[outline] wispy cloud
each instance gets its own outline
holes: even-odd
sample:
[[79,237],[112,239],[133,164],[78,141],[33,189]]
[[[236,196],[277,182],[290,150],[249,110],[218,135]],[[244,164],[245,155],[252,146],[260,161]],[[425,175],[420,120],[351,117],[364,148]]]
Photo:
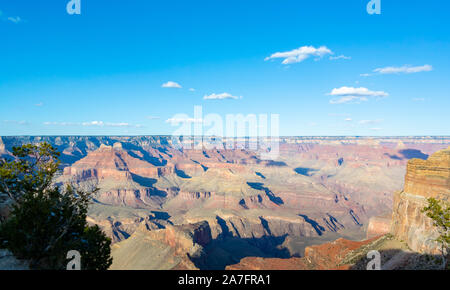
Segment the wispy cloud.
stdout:
[[189,117],[184,118],[180,117],[181,118],[173,117],[175,118],[171,118],[167,120],[166,119],[166,123],[170,123],[176,125],[180,123],[203,123],[203,119],[187,118]]
[[20,17],[16,16],[17,17],[8,17],[7,20],[16,24],[23,21],[22,20]]
[[421,102],[425,101],[425,98],[413,98],[412,100],[416,102]]
[[136,125],[124,122],[118,123],[99,121],[90,121],[88,122],[44,122],[44,125],[49,126],[75,126],[96,127],[124,127],[133,128],[131,127],[137,128],[141,128],[142,126],[143,125],[137,124]]
[[351,60],[351,57],[343,55],[338,55],[340,56],[330,56],[329,59],[332,60]]
[[23,19],[21,17],[17,16],[14,17],[5,15],[0,9],[0,20],[3,21],[11,22],[17,24],[23,21]]
[[336,98],[331,99],[330,102],[332,104],[357,103],[369,100],[369,97],[387,97],[388,93],[381,91],[372,91],[364,87],[354,88],[356,87],[349,87],[343,86],[345,87],[337,88],[333,89],[328,95],[335,96]]
[[193,92],[197,91],[193,88],[189,88],[189,91]]
[[35,104],[36,107],[41,107],[45,104],[42,102]]
[[433,69],[434,68],[430,65],[425,65],[421,66],[411,66],[393,67],[395,66],[374,69],[374,72],[382,74],[398,74],[403,73],[408,74],[415,73],[432,71]]
[[146,118],[150,120],[155,120],[160,119],[160,117],[154,116],[147,116]]
[[362,120],[358,122],[359,124],[364,125],[373,124],[377,124],[383,122],[383,119],[378,119],[376,120]]
[[216,100],[233,99],[240,99],[243,97],[241,96],[234,96],[228,93],[224,93],[218,94],[212,93],[214,94],[206,95],[204,96],[204,100]]
[[374,76],[372,75],[379,74],[409,74],[423,72],[428,72],[433,70],[433,66],[427,64],[426,65],[420,66],[414,66],[406,65],[398,67],[392,66],[385,67],[379,68],[373,70],[373,73],[368,73],[360,74],[360,76],[365,77]]
[[3,123],[8,124],[19,125],[23,126],[32,124],[30,122],[22,120],[21,121],[13,120],[4,120]]
[[43,124],[46,126],[74,126],[81,125],[81,123],[65,122],[44,122]]
[[272,59],[276,59],[280,58],[283,59],[282,64],[289,65],[287,64],[299,63],[303,61],[312,56],[318,57],[320,58],[328,54],[333,54],[333,52],[325,46],[323,46],[316,48],[313,46],[303,46],[299,48],[289,51],[283,52],[279,52],[275,53],[270,56],[265,58],[265,62]]
[[89,122],[85,122],[81,124],[84,126],[88,126],[107,127],[132,127],[139,128],[143,126],[141,125],[134,125],[129,123],[123,122],[119,123],[115,123],[99,121],[93,121]]
[[163,84],[162,83],[162,88],[182,88],[182,86],[176,82],[170,81],[167,82]]

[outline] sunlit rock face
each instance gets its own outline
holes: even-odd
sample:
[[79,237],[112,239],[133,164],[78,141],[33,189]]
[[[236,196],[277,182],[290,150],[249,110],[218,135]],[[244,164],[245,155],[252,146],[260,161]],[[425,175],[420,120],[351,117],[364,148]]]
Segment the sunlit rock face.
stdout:
[[[360,240],[385,233],[390,226],[390,219],[373,218],[387,213],[392,216],[393,193],[404,187],[406,165],[411,158],[427,159],[430,153],[449,147],[450,137],[383,137],[377,138],[343,137],[280,137],[279,155],[274,161],[263,160],[259,153],[248,147],[226,149],[196,148],[183,150],[172,145],[170,136],[100,137],[64,136],[60,137],[2,137],[5,155],[9,157],[13,147],[29,143],[49,142],[61,152],[63,174],[56,179],[59,185],[70,182],[83,188],[99,187],[88,213],[88,222],[100,226],[114,243],[115,269],[156,269],[183,268],[222,269],[248,257],[283,258],[304,256],[306,247],[334,241],[341,237],[351,240]],[[147,255],[156,255],[166,253],[153,261],[146,259]],[[446,187],[437,179],[432,181],[436,188]]]
[[0,137],[0,155],[5,154],[6,152],[5,144],[3,142],[2,137]]
[[426,160],[413,159],[408,162],[404,190],[394,194],[394,206],[392,228],[393,234],[399,239],[406,241],[411,248],[416,251],[428,253],[439,253],[439,245],[434,241],[438,235],[433,226],[432,220],[422,213],[422,209],[427,206],[427,198],[435,198],[440,200],[449,201],[450,197],[450,148],[442,150],[435,153]]
[[391,228],[392,215],[390,214],[386,214],[388,215],[381,216],[371,217],[368,223],[367,236],[368,239],[387,234],[390,232]]

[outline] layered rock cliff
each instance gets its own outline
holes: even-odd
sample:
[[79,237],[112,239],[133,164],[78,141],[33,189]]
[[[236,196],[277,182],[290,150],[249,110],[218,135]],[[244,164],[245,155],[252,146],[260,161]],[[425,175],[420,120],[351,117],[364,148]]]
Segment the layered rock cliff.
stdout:
[[423,253],[439,254],[439,246],[435,241],[437,234],[433,226],[432,220],[422,213],[422,209],[427,206],[427,198],[434,198],[448,202],[450,198],[450,148],[436,152],[426,160],[413,159],[408,162],[404,190],[394,194],[394,205],[392,221],[392,232],[397,239],[404,240],[412,250]]
[[281,259],[273,258],[247,257],[243,259],[237,264],[227,266],[225,270],[308,270],[319,270],[342,269],[348,269],[350,265],[340,265],[343,260],[352,252],[370,244],[379,239],[379,237],[370,240],[362,241],[351,241],[341,238],[333,242],[312,246],[306,248],[304,256],[300,258]]
[[390,233],[391,227],[392,217],[392,213],[390,213],[382,216],[378,216],[372,217],[369,219],[366,237],[369,239],[375,237],[384,235]]
[[64,169],[64,174],[77,176],[80,178],[112,179],[118,181],[125,181],[131,179],[134,174],[145,178],[154,178],[158,177],[158,169],[150,164],[137,158],[132,157],[129,153],[122,149],[121,143],[115,143],[114,146],[107,146],[102,144],[99,149],[88,154],[87,157]]
[[154,230],[150,229],[143,224],[141,224],[135,233],[128,239],[112,246],[112,254],[114,258],[111,269],[132,269],[136,270],[149,269],[155,269],[168,270],[172,269],[183,270],[197,270],[198,268],[192,261],[201,261],[204,257],[204,246],[211,242],[211,232],[207,222],[200,222],[195,224],[177,225],[173,226],[169,225],[166,229]]

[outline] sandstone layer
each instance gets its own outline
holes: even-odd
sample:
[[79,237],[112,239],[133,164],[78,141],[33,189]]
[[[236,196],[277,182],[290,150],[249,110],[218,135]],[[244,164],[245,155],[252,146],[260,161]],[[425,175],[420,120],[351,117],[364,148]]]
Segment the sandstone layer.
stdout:
[[426,253],[440,253],[439,246],[435,241],[438,234],[434,228],[432,220],[422,213],[422,209],[427,206],[427,198],[434,198],[444,201],[449,202],[450,198],[450,148],[434,153],[428,160],[413,159],[408,162],[404,190],[395,193],[394,198],[394,208],[392,220],[392,232],[398,239],[406,241],[409,247],[415,251]]
[[367,239],[369,239],[377,236],[381,236],[390,233],[391,228],[392,214],[387,214],[383,216],[379,216],[371,217],[368,224],[367,233]]
[[300,258],[280,259],[275,259],[271,258],[267,259],[255,257],[250,257],[242,259],[238,264],[227,266],[225,270],[319,270],[342,269],[348,269],[350,266],[340,266],[341,262],[353,251],[371,243],[380,237],[360,242],[346,240],[341,238],[335,241],[316,246],[306,247],[304,257]]

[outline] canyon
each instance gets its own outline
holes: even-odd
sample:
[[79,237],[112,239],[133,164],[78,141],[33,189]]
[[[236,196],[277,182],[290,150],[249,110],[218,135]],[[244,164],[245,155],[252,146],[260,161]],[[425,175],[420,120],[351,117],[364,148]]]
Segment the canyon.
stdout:
[[432,220],[422,211],[428,204],[427,198],[433,198],[448,204],[450,197],[450,147],[432,154],[427,160],[413,159],[408,161],[404,189],[394,194],[393,213],[370,218],[367,233],[367,240],[358,242],[341,239],[318,246],[306,247],[303,258],[276,259],[272,258],[266,259],[262,258],[250,257],[241,260],[238,264],[227,266],[227,270],[242,270],[246,269],[259,270],[277,269],[282,270],[298,270],[313,269],[317,270],[332,269],[365,269],[368,261],[366,257],[369,251],[376,250],[381,254],[383,270],[403,269],[443,269],[441,260],[442,250],[441,246],[436,240],[439,234]]
[[[0,157],[9,158],[12,147],[28,143],[49,142],[61,152],[61,173],[56,181],[57,185],[70,184],[87,189],[99,188],[88,215],[88,222],[99,225],[112,240],[113,269],[255,269],[264,267],[295,269],[322,269],[351,267],[342,263],[346,257],[364,246],[379,242],[392,227],[393,239],[406,241],[406,247],[432,253],[433,244],[420,238],[428,236],[431,225],[426,219],[417,218],[418,210],[423,203],[417,203],[417,197],[437,197],[448,196],[448,155],[444,149],[450,145],[450,137],[279,137],[279,157],[275,160],[264,160],[259,153],[247,146],[231,149],[193,146],[191,150],[176,148],[171,136],[99,137],[58,136],[28,137],[0,137]],[[326,262],[332,256],[342,258]],[[395,221],[391,225],[392,211]],[[419,237],[418,242],[410,237]]]

